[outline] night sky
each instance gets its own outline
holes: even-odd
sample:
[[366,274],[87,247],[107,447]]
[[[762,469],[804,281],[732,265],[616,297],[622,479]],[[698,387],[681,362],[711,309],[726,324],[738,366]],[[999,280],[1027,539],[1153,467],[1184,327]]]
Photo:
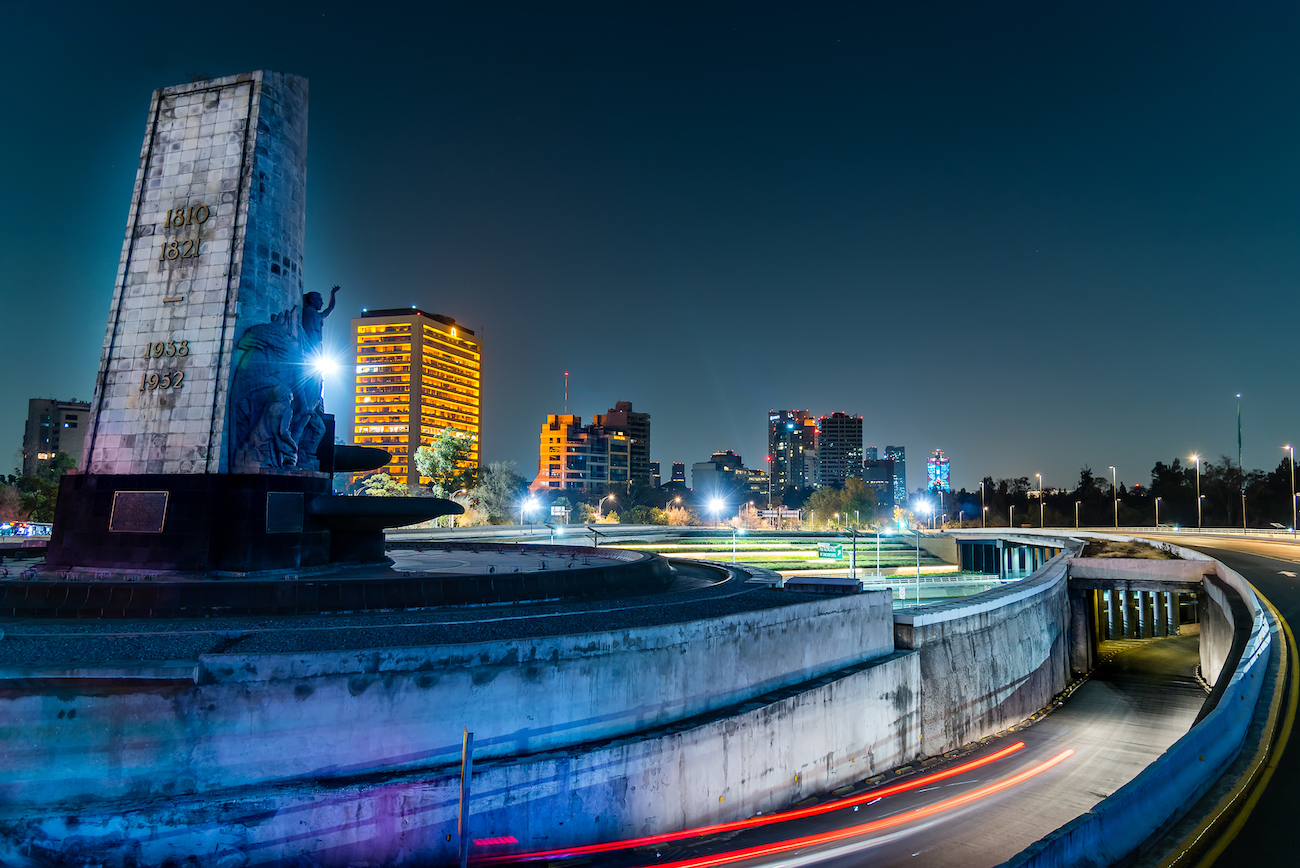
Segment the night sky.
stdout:
[[[414,15],[380,3],[301,7],[233,3],[210,5],[6,4],[1,12],[0,291],[0,470],[16,464],[28,397],[91,398],[152,88],[267,67],[310,77],[307,288],[344,287],[325,337],[343,355],[350,318],[364,308],[417,306],[454,317],[485,336],[484,460],[512,460],[531,478],[544,415],[562,411],[563,371],[571,372],[569,410],[588,418],[625,399],[653,415],[652,460],[692,463],[728,447],[764,468],[767,410],[782,407],[863,414],[866,445],[907,447],[910,489],[923,483],[923,456],[938,446],[951,456],[954,487],[1042,472],[1047,486],[1073,484],[1081,466],[1145,484],[1155,460],[1236,452],[1236,393],[1242,392],[1246,467],[1273,467],[1300,435],[1295,334],[1300,249],[1300,7],[1293,3],[759,4],[460,3]],[[349,379],[327,384],[327,409],[348,417]]]

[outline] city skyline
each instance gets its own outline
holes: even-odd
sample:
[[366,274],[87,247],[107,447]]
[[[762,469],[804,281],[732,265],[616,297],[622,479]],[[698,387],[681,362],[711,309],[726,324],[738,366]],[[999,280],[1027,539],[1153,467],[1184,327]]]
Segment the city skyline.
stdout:
[[[2,97],[9,114],[44,132],[0,143],[11,183],[0,207],[0,256],[11,334],[1,346],[3,436],[15,455],[29,398],[90,399],[147,102],[152,88],[264,66],[310,78],[312,131],[307,176],[306,289],[345,287],[324,338],[340,356],[351,345],[345,322],[366,307],[435,309],[474,329],[497,353],[484,372],[483,460],[512,460],[527,472],[538,421],[561,405],[565,370],[570,372],[569,407],[598,413],[616,394],[655,416],[654,461],[694,463],[717,449],[763,455],[759,414],[783,405],[862,414],[865,440],[905,444],[918,456],[942,445],[955,464],[953,488],[1042,472],[1047,485],[1072,485],[1081,467],[1118,467],[1122,482],[1146,482],[1155,461],[1236,453],[1236,393],[1243,393],[1245,466],[1270,469],[1300,434],[1300,409],[1251,384],[1283,376],[1292,364],[1285,343],[1261,338],[1261,325],[1288,316],[1300,254],[1290,243],[1300,179],[1290,167],[1296,121],[1274,110],[1292,97],[1289,52],[1300,23],[1298,10],[1128,9],[982,11],[951,5],[936,22],[920,11],[788,10],[773,6],[607,10],[595,14],[514,7],[423,12],[399,33],[336,8],[258,10],[266,25],[251,33],[214,26],[180,52],[126,55],[108,49],[151,20],[142,13],[91,7],[6,9],[6,30],[30,35],[1,60],[12,76],[39,76],[51,93],[93,74],[98,98],[72,113],[35,89],[13,88]],[[330,380],[325,403],[347,431],[351,377]],[[391,83],[379,94],[358,89],[374,67]],[[50,299],[58,299],[59,350],[49,350]],[[63,240],[70,204],[75,203],[75,256]],[[783,352],[773,357],[755,335],[774,335]],[[811,299],[836,299],[830,319]],[[370,99],[364,124],[351,111]]]

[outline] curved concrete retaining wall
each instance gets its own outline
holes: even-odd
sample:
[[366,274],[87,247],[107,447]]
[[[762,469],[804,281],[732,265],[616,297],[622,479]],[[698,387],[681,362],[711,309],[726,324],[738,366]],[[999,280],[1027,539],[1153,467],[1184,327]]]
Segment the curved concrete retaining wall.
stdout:
[[1069,604],[1066,573],[1067,552],[1052,559],[1024,582],[1007,585],[967,598],[895,613],[896,645],[920,652],[923,688],[920,709],[925,753],[932,755],[947,751],[1018,723],[1042,708],[1069,683]]
[[[520,758],[475,762],[471,800],[471,835],[476,838],[513,836],[529,851],[645,835],[787,808],[791,803],[916,758],[920,752],[915,702],[920,677],[917,654],[901,653],[706,716],[631,737]],[[459,779],[455,765],[376,776],[345,775],[163,800],[104,803],[78,810],[74,826],[64,812],[32,820],[25,828],[0,822],[0,863],[19,834],[49,850],[27,849],[58,864],[70,854],[116,865],[128,856],[145,865],[183,859],[201,845],[204,864],[231,866],[286,861],[310,852],[312,864],[332,866],[355,864],[416,865],[455,864]]]
[[527,850],[638,836],[774,810],[895,765],[980,738],[1038,710],[1066,684],[1068,608],[1063,555],[1021,583],[893,616],[889,591],[827,598],[727,617],[651,628],[467,645],[308,654],[204,656],[195,684],[0,695],[0,749],[17,764],[0,782],[0,841],[38,843],[58,855],[153,862],[202,850],[202,860],[230,865],[275,862],[307,852],[328,867],[362,861],[412,865],[451,862],[455,839],[459,735],[464,724],[477,734],[471,804],[473,837],[514,836]]
[[[0,801],[48,804],[91,797],[164,796],[307,777],[436,766],[459,760],[461,727],[476,731],[476,754],[483,758],[528,754],[650,730],[894,652],[888,592],[880,591],[701,620],[642,628],[459,645],[293,654],[217,654],[199,659],[199,685],[120,685],[110,690],[62,689],[0,698],[0,752],[6,757]],[[9,676],[41,676],[40,672],[9,671]]]

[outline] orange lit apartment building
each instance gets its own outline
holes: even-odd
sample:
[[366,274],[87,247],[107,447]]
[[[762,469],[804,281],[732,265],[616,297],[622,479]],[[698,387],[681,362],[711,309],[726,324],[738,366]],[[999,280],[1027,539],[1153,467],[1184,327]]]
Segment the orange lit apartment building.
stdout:
[[387,449],[394,457],[384,470],[414,490],[421,482],[414,464],[414,452],[421,445],[430,445],[437,434],[449,428],[472,435],[474,440],[468,466],[479,467],[481,434],[481,343],[473,331],[457,324],[454,319],[413,308],[407,309],[369,310],[352,320],[356,365],[353,443]]
[[568,490],[588,494],[603,493],[612,484],[627,486],[629,482],[630,438],[624,433],[597,425],[582,426],[581,416],[550,414],[540,432],[538,473],[530,488],[534,490]]

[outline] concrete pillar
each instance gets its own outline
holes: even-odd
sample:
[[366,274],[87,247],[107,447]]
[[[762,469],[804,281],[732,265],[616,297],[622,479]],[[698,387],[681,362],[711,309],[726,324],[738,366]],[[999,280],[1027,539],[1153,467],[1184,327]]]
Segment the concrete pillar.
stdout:
[[1138,638],[1138,622],[1133,591],[1120,591],[1124,618],[1124,628],[1123,635],[1125,639],[1131,639]]
[[1109,605],[1108,629],[1106,634],[1108,639],[1117,639],[1123,637],[1123,625],[1124,621],[1120,591],[1113,589],[1107,592]]
[[1070,633],[1069,642],[1071,671],[1075,675],[1083,675],[1092,669],[1094,662],[1095,633],[1093,628],[1094,618],[1091,607],[1095,595],[1089,591],[1071,591],[1069,595],[1070,609]]
[[1165,637],[1169,635],[1169,595],[1166,591],[1165,593],[1158,593],[1154,595],[1155,608],[1154,619],[1155,628],[1157,637]]

